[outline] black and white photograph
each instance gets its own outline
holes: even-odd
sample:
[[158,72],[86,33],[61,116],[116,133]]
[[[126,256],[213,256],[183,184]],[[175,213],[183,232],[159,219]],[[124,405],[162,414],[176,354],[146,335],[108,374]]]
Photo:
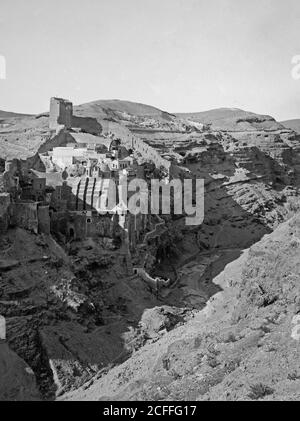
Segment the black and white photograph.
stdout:
[[0,402],[31,402],[54,407],[57,402],[96,402],[93,415],[135,418],[142,416],[200,416],[205,402],[229,402],[300,401],[300,0],[0,0]]

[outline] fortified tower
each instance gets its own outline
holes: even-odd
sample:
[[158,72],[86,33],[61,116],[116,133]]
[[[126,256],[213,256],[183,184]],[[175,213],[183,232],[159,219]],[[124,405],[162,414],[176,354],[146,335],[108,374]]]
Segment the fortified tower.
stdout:
[[50,101],[50,107],[49,126],[51,130],[56,130],[63,125],[66,129],[70,129],[72,127],[73,105],[70,101],[60,98],[52,97]]

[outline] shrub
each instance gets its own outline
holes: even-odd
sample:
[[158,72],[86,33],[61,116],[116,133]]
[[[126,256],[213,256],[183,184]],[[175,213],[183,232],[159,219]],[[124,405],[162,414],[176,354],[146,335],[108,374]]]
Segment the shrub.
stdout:
[[248,396],[249,396],[250,399],[255,400],[261,399],[265,397],[274,393],[274,389],[273,389],[267,385],[264,385],[263,383],[260,383],[250,386],[251,391]]
[[295,197],[289,199],[287,205],[287,209],[290,215],[291,216],[296,213],[299,212],[300,208],[300,202],[299,198]]

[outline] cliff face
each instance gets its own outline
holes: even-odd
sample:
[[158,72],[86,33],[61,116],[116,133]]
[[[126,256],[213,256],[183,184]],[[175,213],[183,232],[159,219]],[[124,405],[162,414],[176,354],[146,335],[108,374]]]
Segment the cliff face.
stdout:
[[183,325],[168,331],[161,331],[161,339],[151,339],[125,362],[100,378],[94,380],[77,391],[63,398],[69,400],[153,400],[243,400],[296,400],[300,399],[299,388],[300,375],[298,366],[299,352],[299,295],[300,219],[297,215],[246,251],[235,261],[227,265],[213,282],[223,289],[212,297],[202,311],[195,313],[194,318]]
[[[6,318],[7,344],[15,352],[30,366],[41,395],[45,399],[53,399],[60,394],[77,388],[102,370],[127,358],[131,353],[126,347],[126,340],[123,336],[131,326],[136,326],[145,309],[154,307],[160,304],[160,300],[152,293],[144,282],[137,278],[124,275],[125,271],[122,254],[109,243],[91,240],[74,242],[67,252],[51,237],[46,235],[37,235],[19,228],[10,228],[7,233],[0,238],[0,314]],[[27,398],[25,393],[18,395],[20,400]],[[6,396],[0,389],[0,399]],[[7,354],[3,354],[4,365]]]

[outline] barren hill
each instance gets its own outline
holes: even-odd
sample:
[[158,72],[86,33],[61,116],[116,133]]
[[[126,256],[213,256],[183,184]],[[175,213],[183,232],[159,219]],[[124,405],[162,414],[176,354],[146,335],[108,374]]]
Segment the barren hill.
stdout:
[[182,118],[186,118],[206,124],[210,124],[212,129],[219,130],[234,131],[269,130],[277,130],[283,128],[281,124],[277,122],[273,117],[266,115],[261,115],[235,108],[220,108],[202,112],[188,113],[178,113],[176,115]]
[[130,101],[126,101],[117,99],[111,100],[100,100],[87,103],[75,107],[76,112],[83,110],[87,114],[93,117],[98,117],[102,110],[109,110],[109,109],[120,112],[134,115],[138,116],[155,117],[171,115],[170,114],[155,107],[140,103]]
[[[125,136],[128,128],[142,138],[145,132],[145,140],[155,143],[161,143],[160,139],[172,142],[173,138],[167,135],[166,132],[171,132],[177,137],[176,133],[180,133],[183,140],[185,134],[201,130],[202,126],[210,125],[209,131],[219,131],[231,133],[235,136],[243,139],[243,133],[250,134],[256,138],[263,132],[277,133],[286,130],[280,123],[276,122],[274,118],[237,109],[222,108],[205,112],[195,113],[173,114],[148,105],[122,100],[101,100],[79,105],[74,107],[74,115],[80,117],[87,117],[96,118],[103,128],[103,133],[113,133],[119,137]],[[35,116],[29,116],[11,113],[1,112],[0,117],[0,157],[27,157],[33,155],[51,136],[48,126],[48,114],[46,113]],[[146,139],[149,134],[150,138]]]
[[0,110],[0,119],[14,118],[17,117],[28,117],[31,115],[27,114],[17,113],[5,111]]
[[291,129],[299,133],[300,133],[300,119],[291,119],[293,120],[282,121],[281,124],[285,127],[289,129]]

